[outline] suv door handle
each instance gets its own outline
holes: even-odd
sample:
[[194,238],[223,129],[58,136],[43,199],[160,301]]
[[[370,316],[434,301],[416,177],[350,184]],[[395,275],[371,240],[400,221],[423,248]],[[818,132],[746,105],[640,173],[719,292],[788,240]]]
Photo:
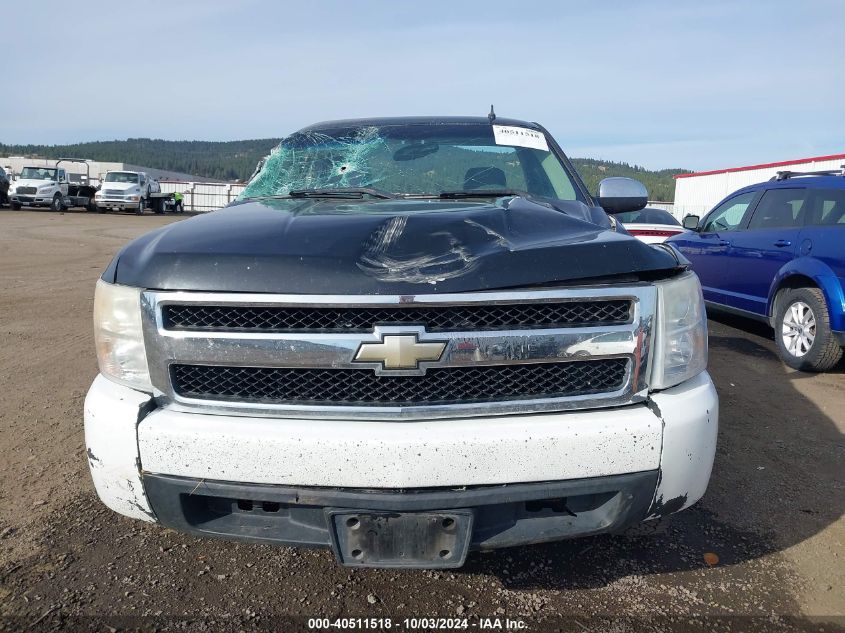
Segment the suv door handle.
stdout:
[[782,239],[775,241],[774,246],[781,248],[791,246],[791,241]]
[[732,242],[728,240],[724,240],[720,239],[718,242],[718,245],[723,246],[729,246],[733,243]]

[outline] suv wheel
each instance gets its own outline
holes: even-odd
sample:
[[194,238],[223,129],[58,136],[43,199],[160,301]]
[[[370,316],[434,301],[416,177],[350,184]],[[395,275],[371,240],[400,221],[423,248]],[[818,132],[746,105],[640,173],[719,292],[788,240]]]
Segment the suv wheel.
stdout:
[[828,309],[821,289],[808,287],[783,291],[777,303],[777,311],[775,323],[775,339],[781,357],[788,366],[802,371],[825,371],[835,366],[842,356],[843,351],[833,336],[830,326]]
[[50,208],[54,211],[62,211],[63,207],[62,199],[60,194],[56,193],[53,198]]

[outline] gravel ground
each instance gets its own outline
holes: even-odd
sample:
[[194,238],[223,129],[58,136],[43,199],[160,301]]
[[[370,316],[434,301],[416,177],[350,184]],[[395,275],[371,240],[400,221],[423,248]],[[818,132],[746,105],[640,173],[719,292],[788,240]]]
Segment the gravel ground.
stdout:
[[392,618],[393,628],[425,628],[403,618],[442,616],[466,619],[468,628],[484,628],[484,618],[510,619],[532,630],[842,630],[845,625],[845,477],[845,366],[820,376],[790,371],[778,361],[769,329],[744,319],[711,321],[711,371],[722,399],[718,456],[708,493],[696,507],[663,521],[648,535],[605,536],[471,555],[465,567],[456,571],[351,570],[337,566],[329,551],[287,549],[204,540],[123,518],[102,507],[92,489],[83,450],[82,403],[96,369],[90,323],[94,282],[120,244],[150,229],[182,218],[2,210],[0,217],[0,505],[0,631],[76,629],[103,631],[130,630],[284,630],[307,628],[309,617]]

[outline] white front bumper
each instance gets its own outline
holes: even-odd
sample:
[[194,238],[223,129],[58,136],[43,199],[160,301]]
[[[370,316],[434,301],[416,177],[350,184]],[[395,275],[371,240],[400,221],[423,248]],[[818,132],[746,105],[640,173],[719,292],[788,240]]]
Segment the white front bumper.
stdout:
[[139,204],[139,200],[131,200],[118,198],[116,199],[109,199],[95,198],[95,201],[98,206],[110,208],[126,208],[135,207]]
[[525,482],[559,481],[662,469],[661,480],[654,498],[657,510],[676,511],[695,503],[706,490],[715,451],[718,416],[718,397],[707,372],[652,397],[651,406],[637,405],[613,409],[512,416],[392,422],[254,418],[177,412],[159,408],[146,415],[150,397],[97,376],[85,401],[85,426],[89,463],[97,491],[104,503],[118,512],[141,519],[155,520],[142,487],[141,472],[147,472],[210,480],[291,486],[384,489],[470,486]]
[[9,194],[10,201],[24,205],[40,206],[53,204],[52,203],[55,193],[51,192],[48,194]]

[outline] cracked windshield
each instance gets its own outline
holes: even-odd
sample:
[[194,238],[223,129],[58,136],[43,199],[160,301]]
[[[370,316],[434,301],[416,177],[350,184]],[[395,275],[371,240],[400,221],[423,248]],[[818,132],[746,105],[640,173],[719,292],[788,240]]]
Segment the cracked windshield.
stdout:
[[[517,138],[501,140],[491,125],[397,125],[393,126],[328,128],[297,133],[285,138],[262,163],[239,199],[295,195],[304,191],[366,188],[381,198],[406,195],[436,197],[445,193],[486,192],[529,195],[537,197],[566,200],[578,200],[575,186],[563,164],[552,151],[520,145],[532,142]],[[535,137],[534,143],[547,147],[544,134],[524,129]]]

